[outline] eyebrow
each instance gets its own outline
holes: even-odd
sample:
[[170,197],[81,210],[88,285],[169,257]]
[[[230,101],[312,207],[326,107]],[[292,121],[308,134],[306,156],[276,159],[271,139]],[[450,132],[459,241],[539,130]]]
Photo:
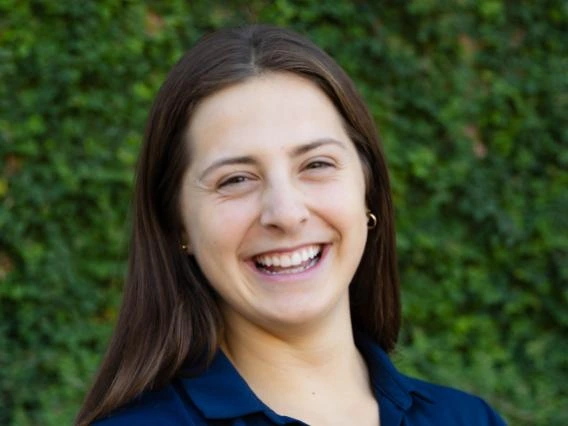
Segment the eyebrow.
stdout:
[[344,143],[332,138],[321,138],[323,139],[318,139],[308,143],[300,145],[301,146],[295,147],[292,151],[292,157],[297,157],[321,146],[330,144],[338,146],[343,149],[346,149]]
[[[199,180],[201,180],[208,174],[214,170],[223,166],[230,165],[235,165],[239,164],[244,165],[254,165],[259,162],[252,156],[237,156],[235,157],[228,157],[219,159],[215,161],[204,170],[199,176]],[[294,158],[302,155],[308,152],[325,145],[335,145],[343,149],[346,149],[345,144],[333,138],[323,138],[295,147],[291,153],[291,157]]]

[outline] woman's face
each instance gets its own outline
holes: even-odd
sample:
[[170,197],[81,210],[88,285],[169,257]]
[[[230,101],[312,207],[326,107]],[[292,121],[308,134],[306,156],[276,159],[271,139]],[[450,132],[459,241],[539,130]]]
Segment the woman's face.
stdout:
[[367,238],[364,173],[356,149],[343,128],[341,117],[325,94],[312,82],[292,74],[269,73],[224,89],[205,99],[197,108],[189,124],[187,138],[191,155],[191,162],[184,176],[181,193],[181,213],[190,255],[194,255],[204,274],[219,295],[227,327],[249,325],[272,329],[285,329],[300,325],[304,326],[329,318],[349,320],[348,287],[360,261]]

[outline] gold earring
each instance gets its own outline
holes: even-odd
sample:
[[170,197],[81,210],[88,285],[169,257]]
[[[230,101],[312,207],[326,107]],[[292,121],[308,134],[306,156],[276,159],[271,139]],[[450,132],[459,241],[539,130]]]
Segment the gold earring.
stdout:
[[377,219],[375,215],[370,211],[367,211],[367,219],[368,217],[367,228],[369,229],[373,229],[376,227],[377,223]]
[[188,247],[188,245],[184,243],[180,243],[182,244],[180,246],[183,251],[187,251]]

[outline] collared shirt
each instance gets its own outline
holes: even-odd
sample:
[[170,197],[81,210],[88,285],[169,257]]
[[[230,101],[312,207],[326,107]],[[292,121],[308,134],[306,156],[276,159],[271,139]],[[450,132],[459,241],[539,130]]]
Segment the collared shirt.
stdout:
[[[257,397],[223,352],[219,350],[209,368],[200,375],[190,378],[176,378],[164,389],[146,392],[130,404],[94,424],[98,426],[149,425],[171,426],[176,425],[200,426],[205,425],[257,426],[282,425],[305,425],[301,421],[277,414]],[[375,396],[379,404],[380,422],[382,426],[442,426],[446,425],[473,426],[504,426],[503,421],[481,398],[453,389],[406,377],[397,371],[387,355],[378,345],[366,336],[356,334],[356,343],[367,364]]]

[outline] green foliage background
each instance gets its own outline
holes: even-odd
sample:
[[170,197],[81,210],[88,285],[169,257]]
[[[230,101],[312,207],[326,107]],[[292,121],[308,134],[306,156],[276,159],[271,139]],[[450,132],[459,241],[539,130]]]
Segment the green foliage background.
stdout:
[[394,184],[405,313],[404,329],[396,360],[407,373],[481,394],[514,425],[568,425],[568,251],[567,220],[568,153],[566,117],[568,109],[568,4],[562,0],[458,0],[368,1],[280,0],[268,1],[0,0],[0,425],[70,425],[102,355],[117,312],[125,266],[129,203],[133,170],[148,108],[167,71],[201,34],[223,26],[254,22],[274,23],[302,31],[335,57],[355,80],[379,123],[390,164]]

